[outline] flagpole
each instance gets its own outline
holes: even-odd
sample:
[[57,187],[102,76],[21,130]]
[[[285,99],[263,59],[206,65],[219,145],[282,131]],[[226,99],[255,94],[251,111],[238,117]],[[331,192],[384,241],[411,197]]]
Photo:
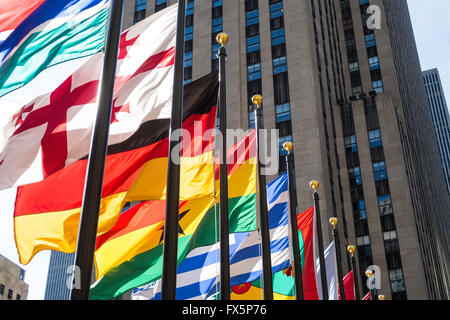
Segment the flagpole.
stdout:
[[262,104],[262,95],[256,95],[252,97],[253,104],[256,105],[255,111],[256,133],[256,141],[258,156],[258,180],[259,184],[260,218],[260,227],[262,247],[263,281],[263,294],[264,300],[273,300],[273,283],[272,274],[271,257],[270,242],[269,223],[267,205],[267,201],[266,178],[262,171],[264,165],[261,161],[261,154],[265,154],[264,150],[261,151],[262,147],[262,140],[260,136],[260,131],[262,131],[263,127],[262,121],[263,117],[261,104]]
[[337,272],[338,274],[339,293],[340,293],[341,300],[346,300],[345,294],[345,290],[343,281],[342,264],[340,248],[340,241],[339,237],[338,230],[336,227],[338,220],[336,217],[332,217],[329,221],[333,228],[332,233],[334,239],[336,251]]
[[347,251],[351,254],[351,258],[352,274],[353,274],[355,290],[356,300],[360,300],[359,282],[358,279],[358,273],[356,269],[356,265],[354,255],[356,249],[354,245],[350,245],[347,247]]
[[95,249],[103,182],[104,171],[111,115],[116,68],[122,18],[123,0],[112,0],[111,5],[108,24],[108,31],[106,39],[104,58],[99,91],[99,104],[96,119],[93,130],[85,182],[79,228],[75,261],[75,271],[73,276],[79,279],[79,288],[72,287],[70,300],[88,300],[91,282],[91,278]]
[[287,142],[283,144],[283,149],[289,153],[286,157],[288,178],[289,198],[290,215],[289,216],[289,223],[291,230],[292,237],[291,238],[291,243],[293,259],[293,268],[295,281],[296,295],[296,300],[304,300],[303,286],[302,271],[299,242],[298,231],[296,208],[297,206],[295,194],[295,190],[293,174],[293,156],[291,153],[293,146],[292,142]]
[[322,294],[322,300],[329,300],[328,290],[325,261],[324,255],[324,251],[322,231],[320,211],[319,202],[319,195],[317,192],[319,185],[318,181],[314,180],[310,182],[310,186],[314,191],[315,216],[316,218],[316,226],[318,242],[319,257],[320,269],[321,278]]
[[186,0],[178,0],[177,28],[174,73],[172,105],[169,135],[168,166],[166,196],[166,208],[164,232],[163,255],[162,284],[161,296],[162,300],[176,300],[176,288],[178,241],[179,205],[180,169],[180,151],[176,152],[176,147],[180,142],[180,138],[176,139],[172,138],[173,132],[182,128],[183,114],[183,107],[184,53],[185,8],[186,6]]
[[224,46],[228,41],[228,35],[225,33],[218,33],[216,40],[221,46],[218,53],[219,61],[219,98],[218,103],[219,115],[219,125],[222,136],[220,171],[220,276],[221,300],[230,300],[230,273],[229,250],[229,217],[228,194],[228,174],[227,151],[227,137],[226,133],[227,129],[226,82],[226,49]]

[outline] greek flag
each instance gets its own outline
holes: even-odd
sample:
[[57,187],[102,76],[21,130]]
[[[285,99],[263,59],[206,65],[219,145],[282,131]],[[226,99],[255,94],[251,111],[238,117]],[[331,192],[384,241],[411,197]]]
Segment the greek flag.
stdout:
[[[177,291],[176,296],[177,300],[202,300],[214,297],[220,289],[220,281],[219,277],[220,269],[220,242],[213,245],[196,248],[192,250],[178,267],[177,274]],[[283,174],[267,186],[268,209],[271,244],[272,273],[286,269],[291,265],[290,260],[288,219],[289,205],[288,180],[287,174]],[[254,281],[262,276],[262,251],[259,231],[230,234],[230,282],[232,286]],[[132,300],[148,299],[155,300],[161,299],[161,279],[150,284],[134,289],[132,293]]]

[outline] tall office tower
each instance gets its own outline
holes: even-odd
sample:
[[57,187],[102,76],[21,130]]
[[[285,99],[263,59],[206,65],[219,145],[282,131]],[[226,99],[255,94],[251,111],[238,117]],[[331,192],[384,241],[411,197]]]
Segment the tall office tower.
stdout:
[[[325,246],[331,241],[331,229],[327,219],[338,216],[344,270],[350,270],[345,246],[355,243],[360,289],[367,293],[365,270],[372,265],[380,266],[381,288],[377,289],[389,299],[450,299],[448,223],[444,218],[450,207],[442,174],[436,171],[439,164],[439,154],[429,111],[406,0],[188,0],[186,40],[185,69],[188,79],[196,79],[217,68],[215,35],[220,31],[228,32],[230,40],[227,46],[227,111],[229,128],[247,128],[255,126],[251,98],[256,93],[263,95],[264,127],[279,129],[279,150],[269,150],[279,154],[280,172],[285,170],[282,143],[292,141],[294,146],[295,176],[299,213],[313,205],[312,192],[308,183],[315,178],[320,182],[319,194]],[[123,27],[127,28],[134,23],[139,0],[125,0]],[[176,1],[147,0],[144,17]]]
[[24,282],[25,275],[25,271],[17,265],[5,257],[0,254],[0,300],[27,300],[29,285]]
[[438,69],[432,69],[423,72],[423,77],[427,94],[435,132],[439,147],[440,157],[442,164],[447,185],[448,193],[450,197],[450,117],[439,73]]
[[70,290],[67,286],[67,280],[70,275],[68,272],[68,267],[74,263],[75,254],[67,254],[62,252],[52,251],[50,255],[49,268],[47,278],[46,288],[44,298],[46,300],[70,300]]

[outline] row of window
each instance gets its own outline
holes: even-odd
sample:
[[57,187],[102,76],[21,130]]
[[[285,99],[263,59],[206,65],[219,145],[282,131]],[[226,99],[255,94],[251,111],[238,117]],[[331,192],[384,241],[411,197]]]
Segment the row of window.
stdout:
[[184,67],[184,84],[190,83],[192,80],[192,72],[193,50],[193,39],[194,17],[194,0],[188,0],[186,4],[185,17],[185,21],[184,44],[184,63],[183,61]]
[[352,208],[354,220],[354,224],[360,271],[359,275],[364,282],[365,280],[365,271],[373,262],[370,235],[367,219],[366,205],[363,191],[358,148],[355,130],[352,108],[350,104],[341,105],[341,117],[343,126],[344,140],[346,155],[349,181],[350,183],[350,193],[352,204]]
[[[7,299],[10,300],[14,299],[13,298],[13,293],[14,293],[12,289],[8,289],[7,295]],[[0,295],[2,295],[2,297],[5,293],[5,286],[2,284],[0,284]],[[21,295],[17,293],[16,296],[16,300],[21,300]]]
[[374,96],[364,101],[365,112],[368,129],[368,135],[375,183],[378,200],[379,213],[383,236],[385,252],[391,287],[392,299],[406,299],[406,292],[404,280],[399,246],[397,236],[394,214],[390,192],[389,184],[384,155],[383,144],[381,134],[379,127],[378,116],[376,108],[376,100]]

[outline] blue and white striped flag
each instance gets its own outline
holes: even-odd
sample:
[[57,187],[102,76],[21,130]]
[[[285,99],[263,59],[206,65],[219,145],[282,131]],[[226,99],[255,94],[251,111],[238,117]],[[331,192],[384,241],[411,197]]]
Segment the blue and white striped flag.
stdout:
[[[219,291],[220,257],[220,242],[213,245],[197,248],[191,251],[178,267],[177,274],[177,288],[176,299],[181,300],[202,300],[215,295]],[[272,272],[275,273],[291,266],[290,260],[288,221],[289,203],[288,182],[287,174],[283,174],[267,186],[268,209],[271,245]],[[262,276],[262,266],[260,236],[258,231],[230,234],[230,280],[231,286],[254,281]],[[157,300],[161,299],[161,279],[150,284],[134,289],[132,293],[132,299],[152,299]]]

